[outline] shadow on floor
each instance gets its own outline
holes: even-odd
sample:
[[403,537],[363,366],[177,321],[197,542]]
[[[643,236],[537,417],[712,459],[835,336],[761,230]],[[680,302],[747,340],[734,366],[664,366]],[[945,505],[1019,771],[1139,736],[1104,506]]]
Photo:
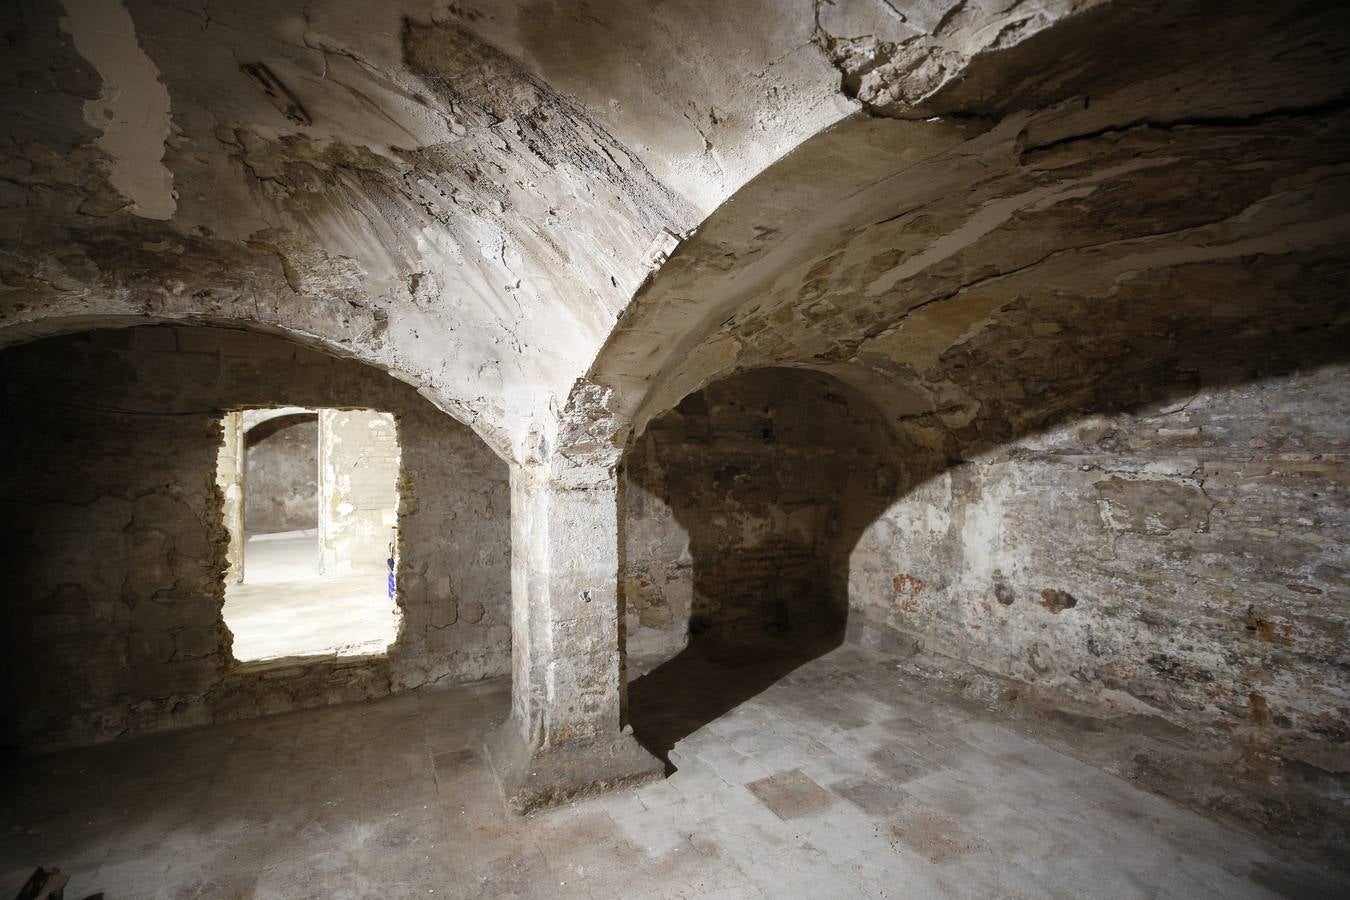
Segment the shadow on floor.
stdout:
[[842,618],[804,625],[772,634],[747,630],[729,633],[713,630],[691,635],[685,650],[628,684],[629,722],[639,743],[666,763],[667,775],[676,771],[668,756],[677,742],[769,688],[792,671],[842,645],[846,626]]

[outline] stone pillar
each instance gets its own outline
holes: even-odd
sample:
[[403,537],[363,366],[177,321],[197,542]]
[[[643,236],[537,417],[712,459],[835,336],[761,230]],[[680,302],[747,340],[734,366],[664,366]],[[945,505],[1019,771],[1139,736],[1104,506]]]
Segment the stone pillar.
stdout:
[[395,420],[391,414],[369,410],[320,409],[319,414],[319,531],[320,571],[327,575],[343,575],[384,570],[388,545],[396,523],[398,501],[397,488],[400,460]]
[[245,455],[242,416],[241,412],[229,412],[222,418],[223,440],[218,456],[217,473],[217,484],[223,496],[223,521],[228,533],[226,583],[241,583],[244,578],[244,545],[245,541],[243,512],[244,466]]
[[488,755],[511,808],[523,812],[577,796],[659,778],[664,765],[636,742],[629,730],[621,727],[621,673],[618,595],[618,495],[615,459],[607,458],[586,463],[571,460],[556,466],[512,466],[512,558],[513,689],[511,717],[488,739]]

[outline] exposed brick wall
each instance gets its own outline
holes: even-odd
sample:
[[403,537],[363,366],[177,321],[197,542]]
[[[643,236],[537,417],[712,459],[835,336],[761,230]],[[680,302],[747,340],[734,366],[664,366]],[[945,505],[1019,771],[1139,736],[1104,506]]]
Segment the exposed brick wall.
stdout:
[[[502,674],[509,670],[509,497],[506,467],[469,429],[435,409],[409,386],[367,367],[322,355],[269,336],[214,328],[142,327],[49,339],[7,350],[0,358],[4,405],[0,414],[0,554],[8,582],[0,627],[5,743],[29,746],[87,742],[128,734],[370,697],[438,681],[451,682]],[[395,414],[402,452],[399,593],[403,629],[386,659],[319,660],[291,665],[233,665],[220,613],[227,541],[215,473],[223,410],[254,404],[380,408]]]

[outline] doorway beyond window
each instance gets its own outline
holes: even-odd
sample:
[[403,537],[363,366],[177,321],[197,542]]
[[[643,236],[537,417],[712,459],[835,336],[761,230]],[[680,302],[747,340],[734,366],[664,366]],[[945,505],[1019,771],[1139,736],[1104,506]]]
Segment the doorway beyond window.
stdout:
[[230,535],[223,617],[234,636],[233,657],[242,662],[309,656],[384,654],[397,636],[400,616],[396,601],[398,482],[400,455],[396,424],[392,414],[366,409],[272,407],[226,413],[216,479],[223,495],[225,524]]

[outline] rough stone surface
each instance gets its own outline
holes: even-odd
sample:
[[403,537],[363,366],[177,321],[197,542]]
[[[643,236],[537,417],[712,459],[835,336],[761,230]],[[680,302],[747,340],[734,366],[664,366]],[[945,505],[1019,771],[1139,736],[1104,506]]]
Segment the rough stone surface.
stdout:
[[[618,481],[611,452],[597,461],[578,446],[575,454],[560,452],[565,467],[545,474],[518,466],[512,470],[512,716],[493,738],[493,757],[503,786],[525,781],[531,769],[564,773],[556,798],[584,791],[592,774],[599,783],[617,783],[624,775],[610,764],[625,759],[636,765],[628,774],[641,779],[660,767],[628,734],[621,731],[624,675],[620,644],[621,622],[617,578]],[[552,795],[546,779],[529,787],[535,794]]]
[[246,533],[273,533],[316,528],[319,521],[318,494],[318,416],[312,413],[265,422],[246,433],[247,444],[245,470],[246,486],[244,493],[244,526]]
[[1350,766],[1350,702],[1343,673],[1347,615],[1346,547],[1350,540],[1346,487],[1350,440],[1344,416],[1346,368],[1333,366],[1231,386],[1199,384],[1180,399],[1126,413],[1090,417],[1011,442],[915,485],[867,530],[852,558],[850,594],[856,615],[896,630],[926,648],[1032,686],[1040,697],[1070,697],[1103,715],[1154,717],[1193,735],[1192,755],[1177,751],[1169,765],[1136,761],[1144,779],[1240,812],[1272,828],[1297,830],[1313,819],[1345,833],[1350,827],[1338,797]]
[[[20,762],[6,770],[17,788],[7,796],[7,816],[17,828],[0,845],[0,886],[22,883],[36,858],[59,861],[72,878],[68,895],[103,890],[109,897],[198,896],[429,896],[471,900],[546,896],[564,900],[619,897],[647,900],[684,896],[780,898],[1152,896],[1235,900],[1344,896],[1347,878],[1241,829],[1214,822],[1101,771],[1112,750],[1140,737],[1124,723],[1095,733],[1092,760],[1065,750],[1062,735],[1082,736],[1072,725],[1048,723],[1037,731],[952,696],[894,660],[845,647],[800,669],[729,713],[706,721],[673,750],[678,770],[668,779],[520,817],[507,816],[478,742],[507,711],[509,685],[492,681],[171,734]],[[742,670],[721,669],[721,683],[734,686]]]
[[[742,369],[789,364],[824,369],[860,389],[891,417],[905,417],[911,429],[967,431],[941,450],[955,454],[975,440],[995,444],[1085,408],[1143,402],[1168,365],[1216,349],[1248,365],[1268,349],[1312,338],[1300,349],[1302,366],[1337,357],[1344,320],[1342,267],[1348,219],[1343,182],[1348,130],[1343,91],[1350,69],[1343,9],[1307,5],[1297,28],[1272,8],[1247,8],[1215,29],[1198,25],[1202,4],[1170,4],[1166,16],[1142,28],[1124,24],[1142,5],[1111,2],[1007,49],[978,55],[967,75],[939,93],[923,120],[856,116],[806,141],[708,218],[632,301],[586,378],[613,391],[610,413],[640,428],[703,385]],[[1129,40],[1084,41],[1071,53],[1064,43],[1075,37],[1125,34]],[[1241,71],[1225,64],[1242,41]],[[1069,54],[1049,65],[1049,50]]]
[[[1344,679],[1347,451],[1350,441],[1343,419],[1345,367],[1331,366],[1251,381],[1205,384],[1199,369],[1182,371],[1188,394],[1126,412],[1086,417],[1018,439],[956,464],[932,456],[902,428],[889,434],[870,404],[830,378],[797,370],[763,369],[715,382],[651,424],[627,455],[625,598],[629,654],[656,664],[733,622],[764,633],[783,633],[805,604],[847,597],[850,635],[862,642],[910,654],[919,648],[971,665],[998,704],[1025,692],[1043,706],[1073,708],[1083,721],[1136,717],[1189,739],[1148,749],[1125,764],[1137,779],[1196,806],[1229,813],[1277,833],[1299,833],[1320,822],[1329,840],[1350,830],[1340,800],[1350,759],[1346,746],[1349,710]],[[652,677],[664,692],[677,691],[683,675],[658,669]],[[815,564],[815,579],[795,579],[805,560]],[[654,687],[632,696],[655,705]]]
[[1343,415],[1349,323],[1345,273],[1350,214],[1344,182],[1350,138],[1343,85],[1350,81],[1345,9],[1307,4],[1289,15],[1250,4],[1215,26],[1204,4],[1152,5],[1141,28],[1143,4],[1111,3],[1081,12],[1012,46],[974,55],[958,79],[892,94],[863,74],[853,87],[876,115],[851,118],[805,142],[703,222],[632,301],[586,379],[608,395],[607,414],[640,433],[697,392],[747,370],[788,365],[826,372],[855,389],[889,420],[898,475],[896,503],[867,533],[852,562],[854,619],[876,615],[901,629],[878,641],[934,648],[1060,697],[1087,699],[1098,714],[1127,710],[1189,728],[1199,745],[1138,763],[1142,780],[1287,833],[1305,833],[1328,819],[1344,830],[1347,707],[1341,650],[1347,618]]
[[400,451],[394,415],[382,411],[325,409],[319,412],[319,528],[320,570],[326,575],[365,572],[375,573],[385,569],[394,540],[399,500]]
[[888,455],[889,433],[885,421],[856,392],[831,377],[802,370],[762,369],[729,378],[690,396],[636,438],[625,457],[624,601],[628,655],[648,661],[673,655],[690,637],[746,643],[755,635],[772,636],[842,620],[848,605],[848,555],[861,533],[885,508],[896,486],[896,475]]
[[[622,534],[618,471],[624,447],[696,392],[755,368],[815,369],[848,386],[890,425],[895,515],[914,532],[887,535],[884,515],[857,560],[854,635],[902,646],[941,642],[983,680],[1107,708],[1141,708],[1221,748],[1206,767],[1172,766],[1194,785],[1220,784],[1233,747],[1250,748],[1215,801],[1294,832],[1344,796],[1344,619],[1343,439],[1334,428],[1292,430],[1316,449],[1283,450],[1261,404],[1297,423],[1305,387],[1318,410],[1344,407],[1344,389],[1322,380],[1350,360],[1346,246],[1350,246],[1350,5],[1312,0],[1289,3],[1135,0],[820,0],[701,3],[392,0],[388,3],[167,0],[24,2],[0,8],[6,55],[0,91],[0,345],[130,322],[247,323],[379,367],[473,430],[511,467],[512,720],[526,756],[624,740],[619,575],[664,586],[672,560],[633,558]],[[80,544],[124,554],[111,589],[148,616],[165,566],[171,591],[204,590],[200,534],[208,476],[184,498],[125,494],[79,515],[119,523]],[[430,537],[407,596],[455,596],[413,633],[418,649],[386,677],[416,684],[459,669],[456,635],[505,625],[490,599],[447,587]],[[85,572],[23,595],[61,610],[57,635],[121,608],[90,610]],[[634,647],[679,627],[638,584]],[[935,821],[896,835],[912,849],[948,860],[959,849]],[[147,652],[202,678],[211,663],[175,656],[155,623]],[[204,611],[184,635],[186,653],[220,654]],[[659,425],[633,447],[660,483]],[[146,476],[110,452],[99,475],[131,484]],[[1191,423],[1188,397],[1224,410],[1228,419]],[[52,538],[41,566],[66,567],[67,539]],[[784,569],[802,571],[801,541],[782,545]],[[207,444],[205,420],[183,415],[173,422]],[[697,490],[688,499],[714,508],[738,496]],[[676,546],[668,521],[637,539]],[[444,454],[426,469],[438,484],[454,475]],[[147,418],[147,435],[169,445],[167,421]],[[61,360],[49,360],[41,377],[70,378]],[[762,519],[753,501],[727,521]],[[701,466],[717,453],[676,450]],[[177,378],[139,387],[166,393]]]
[[[508,496],[504,466],[469,432],[400,383],[362,366],[317,354],[276,338],[223,329],[144,327],[43,341],[4,352],[5,430],[0,544],[13,589],[4,609],[4,683],[30,687],[6,692],[6,744],[71,743],[374,696],[440,681],[468,680],[505,673],[509,653]],[[376,407],[396,416],[402,449],[398,595],[403,627],[387,658],[356,658],[244,667],[230,662],[230,637],[221,620],[226,538],[215,472],[224,409],[281,404]],[[475,621],[456,617],[460,603],[481,605]]]
[[[669,10],[640,0],[604,0],[579,8],[521,0],[470,0],[449,5],[420,0],[367,5],[337,0],[293,4],[245,0],[217,8],[210,0],[51,4],[30,1],[5,5],[3,31],[12,36],[3,77],[5,253],[0,325],[31,333],[70,328],[57,320],[119,314],[250,319],[317,340],[417,380],[441,405],[478,429],[497,449],[522,456],[531,430],[555,431],[554,413],[592,362],[632,295],[679,241],[743,185],[812,135],[850,116],[927,114],[920,103],[959,82],[981,53],[1008,51],[1094,3],[1090,0],[1043,0],[1018,6],[939,0],[901,12],[890,1],[756,0]],[[286,115],[242,69],[260,63],[304,115]]]
[[244,580],[244,553],[247,537],[244,521],[244,476],[247,458],[244,421],[250,410],[231,410],[221,416],[221,442],[217,452],[216,485],[221,499],[222,525],[226,533],[226,564],[225,581],[227,585],[237,585]]

